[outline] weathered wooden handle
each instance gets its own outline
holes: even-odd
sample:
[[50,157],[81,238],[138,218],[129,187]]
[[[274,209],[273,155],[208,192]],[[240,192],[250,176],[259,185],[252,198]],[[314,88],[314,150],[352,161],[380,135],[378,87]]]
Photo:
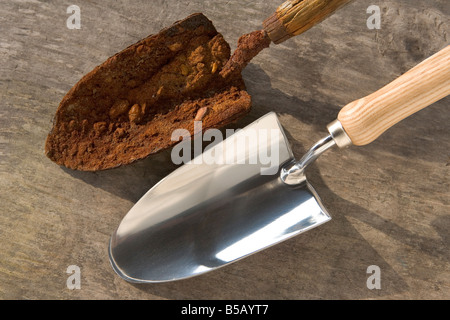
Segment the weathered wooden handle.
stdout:
[[364,98],[354,101],[343,108],[338,115],[338,119],[342,126],[354,145],[360,146],[369,144],[375,140],[388,129],[402,120],[450,94],[450,45],[421,63],[386,86],[374,93]]
[[287,0],[278,8],[274,14],[263,22],[264,29],[272,41],[276,44],[281,43],[292,37],[300,34],[306,31],[322,21],[343,6],[354,0]]

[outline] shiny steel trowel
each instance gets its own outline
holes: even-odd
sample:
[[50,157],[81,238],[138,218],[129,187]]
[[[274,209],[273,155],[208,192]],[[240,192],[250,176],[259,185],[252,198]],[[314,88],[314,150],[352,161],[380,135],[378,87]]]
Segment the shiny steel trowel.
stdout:
[[305,168],[321,154],[334,145],[341,147],[353,145],[363,146],[373,141],[386,130],[403,119],[450,94],[450,45],[378,91],[362,99],[353,102],[343,108],[337,119],[328,126],[329,135],[317,143],[300,161],[296,161],[282,128],[275,113],[270,113],[212,147],[159,182],[140,199],[125,217],[111,238],[109,251],[111,263],[115,271],[127,281],[141,283],[164,282],[192,277],[226,265],[325,223],[331,219],[316,193],[305,177]]

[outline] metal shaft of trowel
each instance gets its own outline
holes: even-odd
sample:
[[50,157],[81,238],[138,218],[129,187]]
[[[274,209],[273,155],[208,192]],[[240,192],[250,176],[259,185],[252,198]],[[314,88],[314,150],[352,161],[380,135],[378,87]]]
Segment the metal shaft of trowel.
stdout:
[[280,176],[283,182],[289,185],[299,185],[306,181],[305,171],[309,164],[313,163],[319,156],[332,147],[336,145],[341,148],[352,145],[352,142],[339,121],[335,120],[327,126],[329,133],[329,135],[317,142],[299,161],[288,164],[286,167],[282,168]]

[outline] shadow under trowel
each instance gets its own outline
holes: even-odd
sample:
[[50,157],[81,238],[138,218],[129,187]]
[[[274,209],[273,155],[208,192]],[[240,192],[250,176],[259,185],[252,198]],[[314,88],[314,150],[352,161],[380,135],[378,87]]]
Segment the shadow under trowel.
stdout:
[[[374,215],[374,213],[344,200],[336,195],[324,185],[317,168],[313,165],[307,174],[316,182],[314,186],[334,218],[324,225],[238,261],[232,264],[197,277],[173,282],[149,284],[131,284],[137,289],[169,299],[272,299],[276,296],[280,299],[359,299],[381,297],[400,293],[408,290],[407,284],[396,272],[361,235],[346,218],[347,213],[351,212],[365,217]],[[369,265],[378,265],[383,272],[383,290],[368,290],[366,283],[368,276],[366,270]]]
[[[441,240],[418,235],[382,218],[370,210],[343,199],[334,193],[324,182],[316,165],[313,164],[308,170],[308,178],[318,193],[333,219],[325,224],[272,247],[263,250],[227,266],[193,278],[164,283],[146,284],[129,284],[136,288],[150,294],[170,299],[272,299],[276,297],[280,299],[369,299],[395,296],[409,291],[408,283],[397,270],[403,267],[401,261],[387,261],[378,252],[377,248],[356,229],[350,218],[355,219],[402,243],[420,252],[417,257],[430,255],[449,258]],[[371,274],[366,270],[373,265],[378,266],[382,272],[381,289],[374,290],[368,289],[367,282]],[[436,229],[444,241],[445,227],[440,226],[441,221],[448,224],[448,216],[439,218],[439,227],[436,223]],[[414,278],[429,281],[430,274],[416,273]]]
[[[243,125],[255,120],[265,114],[272,111],[282,114],[287,114],[297,119],[299,123],[311,126],[318,132],[327,134],[326,126],[337,118],[340,111],[346,104],[364,97],[352,95],[352,89],[348,89],[348,98],[343,105],[337,105],[326,100],[336,101],[332,96],[327,97],[323,92],[331,91],[323,81],[318,73],[312,83],[308,82],[307,86],[312,91],[310,95],[317,98],[303,101],[300,97],[290,95],[272,86],[272,78],[260,67],[254,64],[249,64],[243,72],[248,91],[252,97],[253,107],[249,115],[239,123]],[[449,96],[402,121],[390,129],[371,144],[362,148],[353,148],[354,152],[378,152],[387,153],[410,159],[418,159],[433,163],[441,163],[445,165],[448,160],[448,154],[441,152],[450,148],[450,140],[443,138],[447,135],[448,122],[450,113],[442,112],[449,103]],[[307,66],[312,70],[301,70],[308,74],[314,73],[315,66]],[[293,85],[300,86],[305,86],[300,76],[299,81]],[[366,92],[367,96],[373,92]],[[317,142],[311,140],[311,144]]]
[[62,169],[73,177],[81,180],[97,188],[100,188],[119,197],[136,203],[148,190],[166,176],[175,170],[178,166],[171,161],[170,149],[164,151],[149,157],[135,162],[131,164],[112,169],[93,172],[89,172],[73,170],[62,167]]

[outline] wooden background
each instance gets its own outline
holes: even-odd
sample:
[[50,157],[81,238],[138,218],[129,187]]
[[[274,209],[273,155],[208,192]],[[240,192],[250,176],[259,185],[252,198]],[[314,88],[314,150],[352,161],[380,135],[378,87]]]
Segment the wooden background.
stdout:
[[[119,278],[110,267],[107,252],[109,237],[132,206],[149,188],[175,168],[170,162],[170,152],[165,152],[126,167],[95,173],[76,172],[59,167],[44,156],[44,144],[55,111],[64,94],[86,73],[116,52],[194,12],[204,12],[234,49],[239,35],[261,28],[261,22],[275,10],[282,0],[228,1],[224,0],[156,1],[73,1],[5,0],[0,2],[0,187],[0,299],[450,299],[449,229],[450,223],[449,203],[450,137],[448,131],[450,120],[449,98],[444,99],[397,125],[368,147],[329,151],[313,165],[307,175],[334,218],[329,223],[229,266],[196,278],[163,284],[132,285]],[[448,44],[450,7],[447,0],[356,0],[335,15],[306,33],[262,52],[244,71],[243,75],[254,101],[252,112],[234,127],[242,127],[270,111],[278,112],[297,156],[301,156],[311,145],[325,134],[325,125],[334,120],[341,107],[378,89]],[[81,7],[81,30],[70,30],[66,27],[67,7],[73,3]],[[373,4],[380,6],[382,15],[381,30],[369,30],[366,25],[368,7]],[[66,268],[75,264],[81,268],[81,290],[68,290]],[[381,290],[368,290],[366,268],[375,264],[381,269]]]

